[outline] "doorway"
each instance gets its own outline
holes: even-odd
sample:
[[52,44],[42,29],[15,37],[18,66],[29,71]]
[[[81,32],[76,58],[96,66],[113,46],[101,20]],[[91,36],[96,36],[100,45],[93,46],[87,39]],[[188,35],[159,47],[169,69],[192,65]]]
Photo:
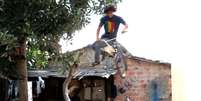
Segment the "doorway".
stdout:
[[113,76],[112,76],[108,79],[107,79],[99,77],[89,77],[85,78],[82,80],[81,81],[82,87],[83,87],[80,94],[81,101],[107,101],[108,97],[114,95],[112,88],[114,82],[113,80]]

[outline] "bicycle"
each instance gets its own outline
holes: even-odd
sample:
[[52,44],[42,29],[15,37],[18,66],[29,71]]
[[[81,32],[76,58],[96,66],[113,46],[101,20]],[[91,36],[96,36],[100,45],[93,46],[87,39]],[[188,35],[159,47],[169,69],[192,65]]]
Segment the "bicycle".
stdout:
[[[103,41],[106,45],[106,47],[102,48],[102,52],[103,51],[108,54],[103,54],[103,58],[104,57],[102,60],[103,62],[103,59],[107,56],[108,57],[114,58],[113,59],[114,64],[115,62],[115,66],[116,68],[118,73],[120,73],[120,77],[125,78],[126,76],[127,67],[128,67],[127,65],[126,58],[124,54],[123,49],[120,47],[122,47],[116,40],[116,38],[111,39],[107,40],[102,39],[99,41]],[[112,45],[108,44],[112,42]]]

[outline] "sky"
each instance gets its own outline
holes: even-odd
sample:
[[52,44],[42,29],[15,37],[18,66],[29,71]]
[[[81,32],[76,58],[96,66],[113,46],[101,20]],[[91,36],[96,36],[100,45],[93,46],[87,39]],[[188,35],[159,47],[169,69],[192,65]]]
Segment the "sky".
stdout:
[[[157,60],[164,62],[168,62],[172,64],[172,81],[173,97],[173,101],[201,101],[200,93],[201,87],[201,79],[198,78],[201,77],[201,27],[201,0],[123,0],[123,3],[118,4],[118,8],[115,14],[121,16],[128,23],[129,27],[127,34],[118,34],[118,41],[122,44],[134,55],[140,57],[144,57],[148,59]],[[62,44],[62,51],[73,50],[81,48],[89,44],[92,44],[95,40],[96,30],[100,19],[102,15],[94,15],[90,18],[92,18],[91,23],[84,28],[80,31],[76,32],[73,42],[73,45],[67,44],[63,39],[60,43]],[[120,32],[122,28],[120,25]],[[104,33],[102,29],[101,33]]]

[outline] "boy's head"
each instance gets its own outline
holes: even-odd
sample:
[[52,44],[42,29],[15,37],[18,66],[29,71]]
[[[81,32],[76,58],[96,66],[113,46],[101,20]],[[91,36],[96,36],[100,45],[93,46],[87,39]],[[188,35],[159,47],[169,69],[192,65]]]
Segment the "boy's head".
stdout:
[[111,16],[109,15],[113,15],[113,12],[116,12],[116,7],[113,5],[109,5],[105,7],[104,12],[105,14]]

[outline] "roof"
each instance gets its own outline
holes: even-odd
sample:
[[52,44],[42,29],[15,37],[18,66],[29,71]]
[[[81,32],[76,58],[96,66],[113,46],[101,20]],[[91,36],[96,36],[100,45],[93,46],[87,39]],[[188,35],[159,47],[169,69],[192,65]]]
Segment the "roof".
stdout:
[[73,77],[74,78],[76,78],[80,80],[81,79],[85,78],[86,77],[95,76],[105,78],[109,78],[110,76],[115,74],[116,72],[117,71],[112,68],[92,68],[88,67],[90,68],[80,69],[77,71],[76,72]]
[[[94,60],[94,51],[90,45],[88,45],[88,46],[74,51],[72,52],[79,53],[81,52],[83,54],[78,58],[80,59],[79,68],[74,75],[74,78],[81,79],[85,77],[92,76],[96,76],[104,78],[108,78],[111,75],[113,75],[117,72],[113,69],[114,65],[113,60],[112,58],[108,63],[108,59],[101,62],[101,65],[94,67],[90,66],[91,64]],[[65,78],[66,76],[66,74],[59,73],[59,69],[57,68],[55,69],[54,67],[54,70],[50,69],[51,70],[29,70],[28,72],[28,76],[31,77],[37,77],[39,76],[47,78],[50,77],[58,77]],[[129,59],[131,59],[144,62],[160,64],[170,65],[169,63],[165,63],[158,61],[156,61],[139,57],[135,56],[134,56],[130,53],[122,46],[122,48],[124,52]],[[109,63],[111,64],[108,65],[108,64]],[[107,67],[106,65],[107,64]],[[60,67],[61,69],[61,66]]]
[[65,78],[65,74],[59,73],[58,71],[54,70],[29,70],[28,73],[28,77],[40,77],[38,76],[45,78],[52,77]]
[[[95,76],[105,78],[109,78],[110,76],[115,74],[116,72],[117,71],[111,68],[93,68],[89,67],[87,68],[79,68],[75,73],[73,76],[74,79],[79,79],[79,80],[84,78],[86,77]],[[66,74],[59,73],[58,71],[42,70],[29,70],[28,73],[28,77],[39,77],[39,76],[43,78],[55,77],[60,78],[66,78]]]
[[130,59],[131,59],[135,60],[149,63],[160,64],[171,65],[171,64],[167,62],[163,62],[159,60],[154,60],[148,59],[141,57],[139,57],[131,55],[127,57]]

